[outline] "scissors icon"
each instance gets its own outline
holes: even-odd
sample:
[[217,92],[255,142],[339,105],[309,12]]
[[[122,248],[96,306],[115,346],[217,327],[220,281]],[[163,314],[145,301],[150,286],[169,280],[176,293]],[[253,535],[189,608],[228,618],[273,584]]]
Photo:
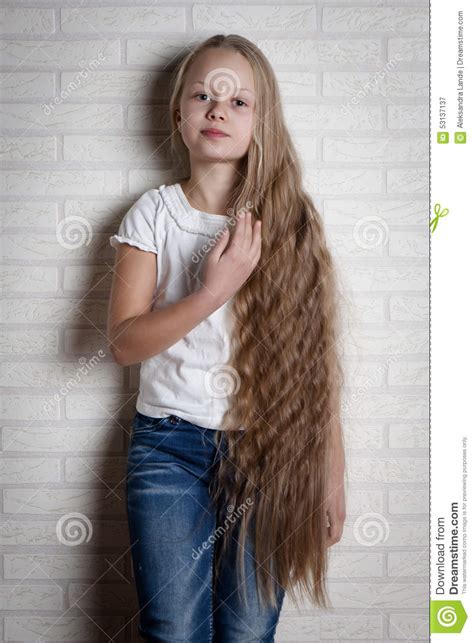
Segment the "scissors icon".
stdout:
[[441,212],[441,207],[439,203],[437,203],[434,207],[434,212],[436,216],[432,219],[431,220],[429,225],[431,229],[432,234],[435,230],[438,224],[438,222],[441,217],[445,217],[449,212],[448,208],[444,208]]

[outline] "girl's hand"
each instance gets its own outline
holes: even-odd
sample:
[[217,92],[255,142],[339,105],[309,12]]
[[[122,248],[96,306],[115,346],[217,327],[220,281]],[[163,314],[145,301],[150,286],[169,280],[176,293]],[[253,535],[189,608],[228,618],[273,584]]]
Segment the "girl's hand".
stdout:
[[341,540],[346,515],[344,477],[344,466],[337,466],[331,474],[329,479],[328,492],[328,496],[326,504],[326,510],[329,524],[328,531],[328,548]]
[[252,227],[251,215],[250,211],[245,210],[238,214],[235,233],[229,245],[230,232],[227,227],[221,236],[209,255],[202,271],[202,289],[223,304],[235,294],[249,277],[259,261],[261,250],[261,221],[256,221]]

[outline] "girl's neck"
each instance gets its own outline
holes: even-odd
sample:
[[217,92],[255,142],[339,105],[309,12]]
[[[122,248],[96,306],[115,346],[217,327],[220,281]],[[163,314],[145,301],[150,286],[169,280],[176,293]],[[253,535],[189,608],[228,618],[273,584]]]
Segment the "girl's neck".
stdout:
[[192,185],[191,181],[188,180],[181,183],[181,187],[191,207],[201,211],[213,214],[226,215],[226,205],[228,194],[221,196],[215,192],[207,193],[204,192],[199,185]]

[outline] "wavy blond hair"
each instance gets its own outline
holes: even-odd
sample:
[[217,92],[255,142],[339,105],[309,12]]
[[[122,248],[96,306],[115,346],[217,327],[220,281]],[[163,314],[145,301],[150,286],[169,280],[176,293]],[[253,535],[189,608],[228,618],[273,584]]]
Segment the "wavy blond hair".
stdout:
[[240,522],[225,531],[216,560],[217,575],[234,529],[238,527],[240,587],[245,586],[243,546],[249,529],[253,528],[259,599],[276,606],[275,582],[287,591],[295,602],[297,588],[314,603],[326,608],[330,605],[326,584],[328,525],[325,507],[331,458],[331,439],[338,428],[343,373],[339,353],[338,279],[325,236],[322,220],[310,197],[303,189],[300,161],[285,124],[277,81],[270,63],[258,47],[244,37],[232,34],[212,36],[185,56],[174,71],[170,101],[171,150],[177,164],[186,163],[188,154],[177,128],[176,118],[186,73],[190,65],[201,52],[209,48],[229,47],[246,57],[253,70],[257,97],[252,141],[240,168],[227,203],[228,211],[237,212],[250,202],[256,219],[262,220],[262,247],[258,266],[235,295],[232,310],[235,322],[231,342],[231,357],[228,363],[238,375],[239,388],[229,396],[229,404],[217,442],[227,441],[227,456],[221,458],[210,488],[211,497],[219,511],[224,507],[251,507],[242,513]]

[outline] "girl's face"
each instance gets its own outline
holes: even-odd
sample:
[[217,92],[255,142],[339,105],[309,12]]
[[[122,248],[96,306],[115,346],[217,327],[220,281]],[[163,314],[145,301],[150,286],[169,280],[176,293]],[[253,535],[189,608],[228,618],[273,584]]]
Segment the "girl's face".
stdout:
[[[208,161],[230,161],[240,159],[246,155],[252,138],[253,122],[256,102],[254,81],[252,68],[244,56],[235,51],[223,48],[217,49],[213,48],[202,52],[189,68],[185,80],[179,108],[176,113],[178,126],[185,144],[193,157]],[[218,129],[228,135],[224,137],[208,137],[202,131],[209,128]]]

